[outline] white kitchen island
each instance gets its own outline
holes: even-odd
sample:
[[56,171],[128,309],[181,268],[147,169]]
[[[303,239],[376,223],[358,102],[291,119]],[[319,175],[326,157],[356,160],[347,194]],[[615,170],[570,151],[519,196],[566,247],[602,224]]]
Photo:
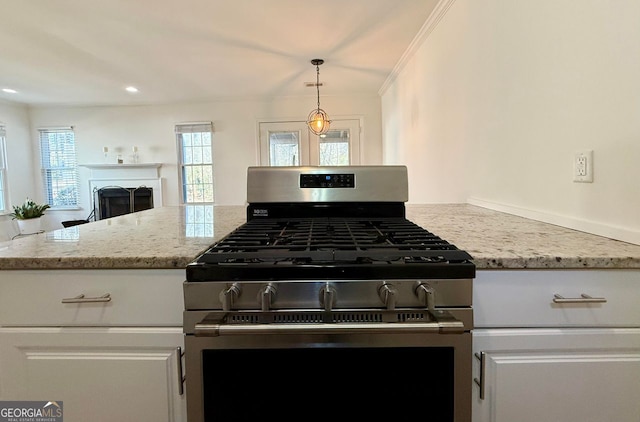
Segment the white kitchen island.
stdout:
[[613,240],[523,218],[465,205],[408,206],[408,217],[472,254],[477,267],[473,298],[474,314],[473,348],[474,373],[473,422],[537,422],[541,421],[596,422],[611,420],[618,422],[636,422],[640,420],[640,282],[639,246]]
[[204,206],[188,207],[163,207],[22,238],[0,244],[0,400],[42,400],[63,402],[65,422],[139,421],[143,422],[187,421],[181,371],[183,342],[182,325],[184,266],[210,245],[245,220],[241,207],[216,207],[215,212],[207,213]]
[[[0,243],[0,400],[62,400],[66,422],[127,420],[146,421],[185,421],[181,376],[182,324],[184,267],[206,248],[245,221],[245,206],[214,207],[214,214],[205,214],[203,208],[162,207]],[[407,205],[407,218],[473,255],[479,273],[474,283],[474,352],[474,377],[479,380],[474,395],[474,421],[518,421],[561,420],[565,422],[601,420],[604,407],[610,420],[637,422],[640,384],[640,246],[628,244],[465,204],[443,205]],[[554,293],[573,299],[583,294],[606,299],[605,303],[553,303]]]

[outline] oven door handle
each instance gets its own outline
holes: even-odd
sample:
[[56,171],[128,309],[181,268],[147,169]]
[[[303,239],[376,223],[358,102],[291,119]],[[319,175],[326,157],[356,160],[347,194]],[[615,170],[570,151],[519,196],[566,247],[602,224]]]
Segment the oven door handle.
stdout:
[[194,333],[196,337],[210,337],[234,335],[266,335],[299,334],[303,335],[324,334],[422,334],[426,333],[449,334],[461,334],[465,332],[464,322],[458,320],[447,311],[437,311],[431,314],[434,320],[430,322],[368,323],[298,323],[230,324],[222,322],[218,319],[210,319],[206,317],[199,323],[195,324]]

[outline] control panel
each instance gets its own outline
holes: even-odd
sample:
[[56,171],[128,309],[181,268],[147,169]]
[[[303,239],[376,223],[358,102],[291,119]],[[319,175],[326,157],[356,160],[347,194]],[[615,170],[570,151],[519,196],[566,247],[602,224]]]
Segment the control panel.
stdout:
[[300,174],[300,188],[355,188],[355,174]]

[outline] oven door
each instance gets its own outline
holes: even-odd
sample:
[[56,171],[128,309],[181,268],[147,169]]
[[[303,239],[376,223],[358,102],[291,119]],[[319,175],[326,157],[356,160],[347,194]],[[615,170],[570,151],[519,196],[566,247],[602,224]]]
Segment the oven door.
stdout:
[[327,413],[327,418],[362,420],[395,420],[413,415],[417,409],[428,419],[443,422],[471,422],[471,387],[472,343],[470,330],[435,330],[431,327],[399,323],[366,324],[358,326],[346,324],[302,324],[289,328],[266,324],[245,325],[241,328],[223,325],[214,327],[204,322],[185,337],[185,356],[188,418],[191,422],[241,421],[270,418],[282,421],[297,421],[319,418],[318,414]]

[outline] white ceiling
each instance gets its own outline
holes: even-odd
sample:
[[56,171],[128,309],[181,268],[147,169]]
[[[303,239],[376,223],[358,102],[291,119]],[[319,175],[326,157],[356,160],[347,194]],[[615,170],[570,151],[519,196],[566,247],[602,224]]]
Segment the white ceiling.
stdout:
[[[240,98],[268,98],[284,96],[316,95],[315,87],[305,87],[305,82],[315,82],[315,67],[309,61],[315,57],[326,60],[320,68],[321,95],[377,93],[436,5],[438,0],[69,0],[0,0],[0,88],[11,88],[19,92],[11,94],[0,91],[0,99],[33,105],[104,105],[153,104]],[[136,94],[126,93],[124,88],[130,84],[141,90]]]

